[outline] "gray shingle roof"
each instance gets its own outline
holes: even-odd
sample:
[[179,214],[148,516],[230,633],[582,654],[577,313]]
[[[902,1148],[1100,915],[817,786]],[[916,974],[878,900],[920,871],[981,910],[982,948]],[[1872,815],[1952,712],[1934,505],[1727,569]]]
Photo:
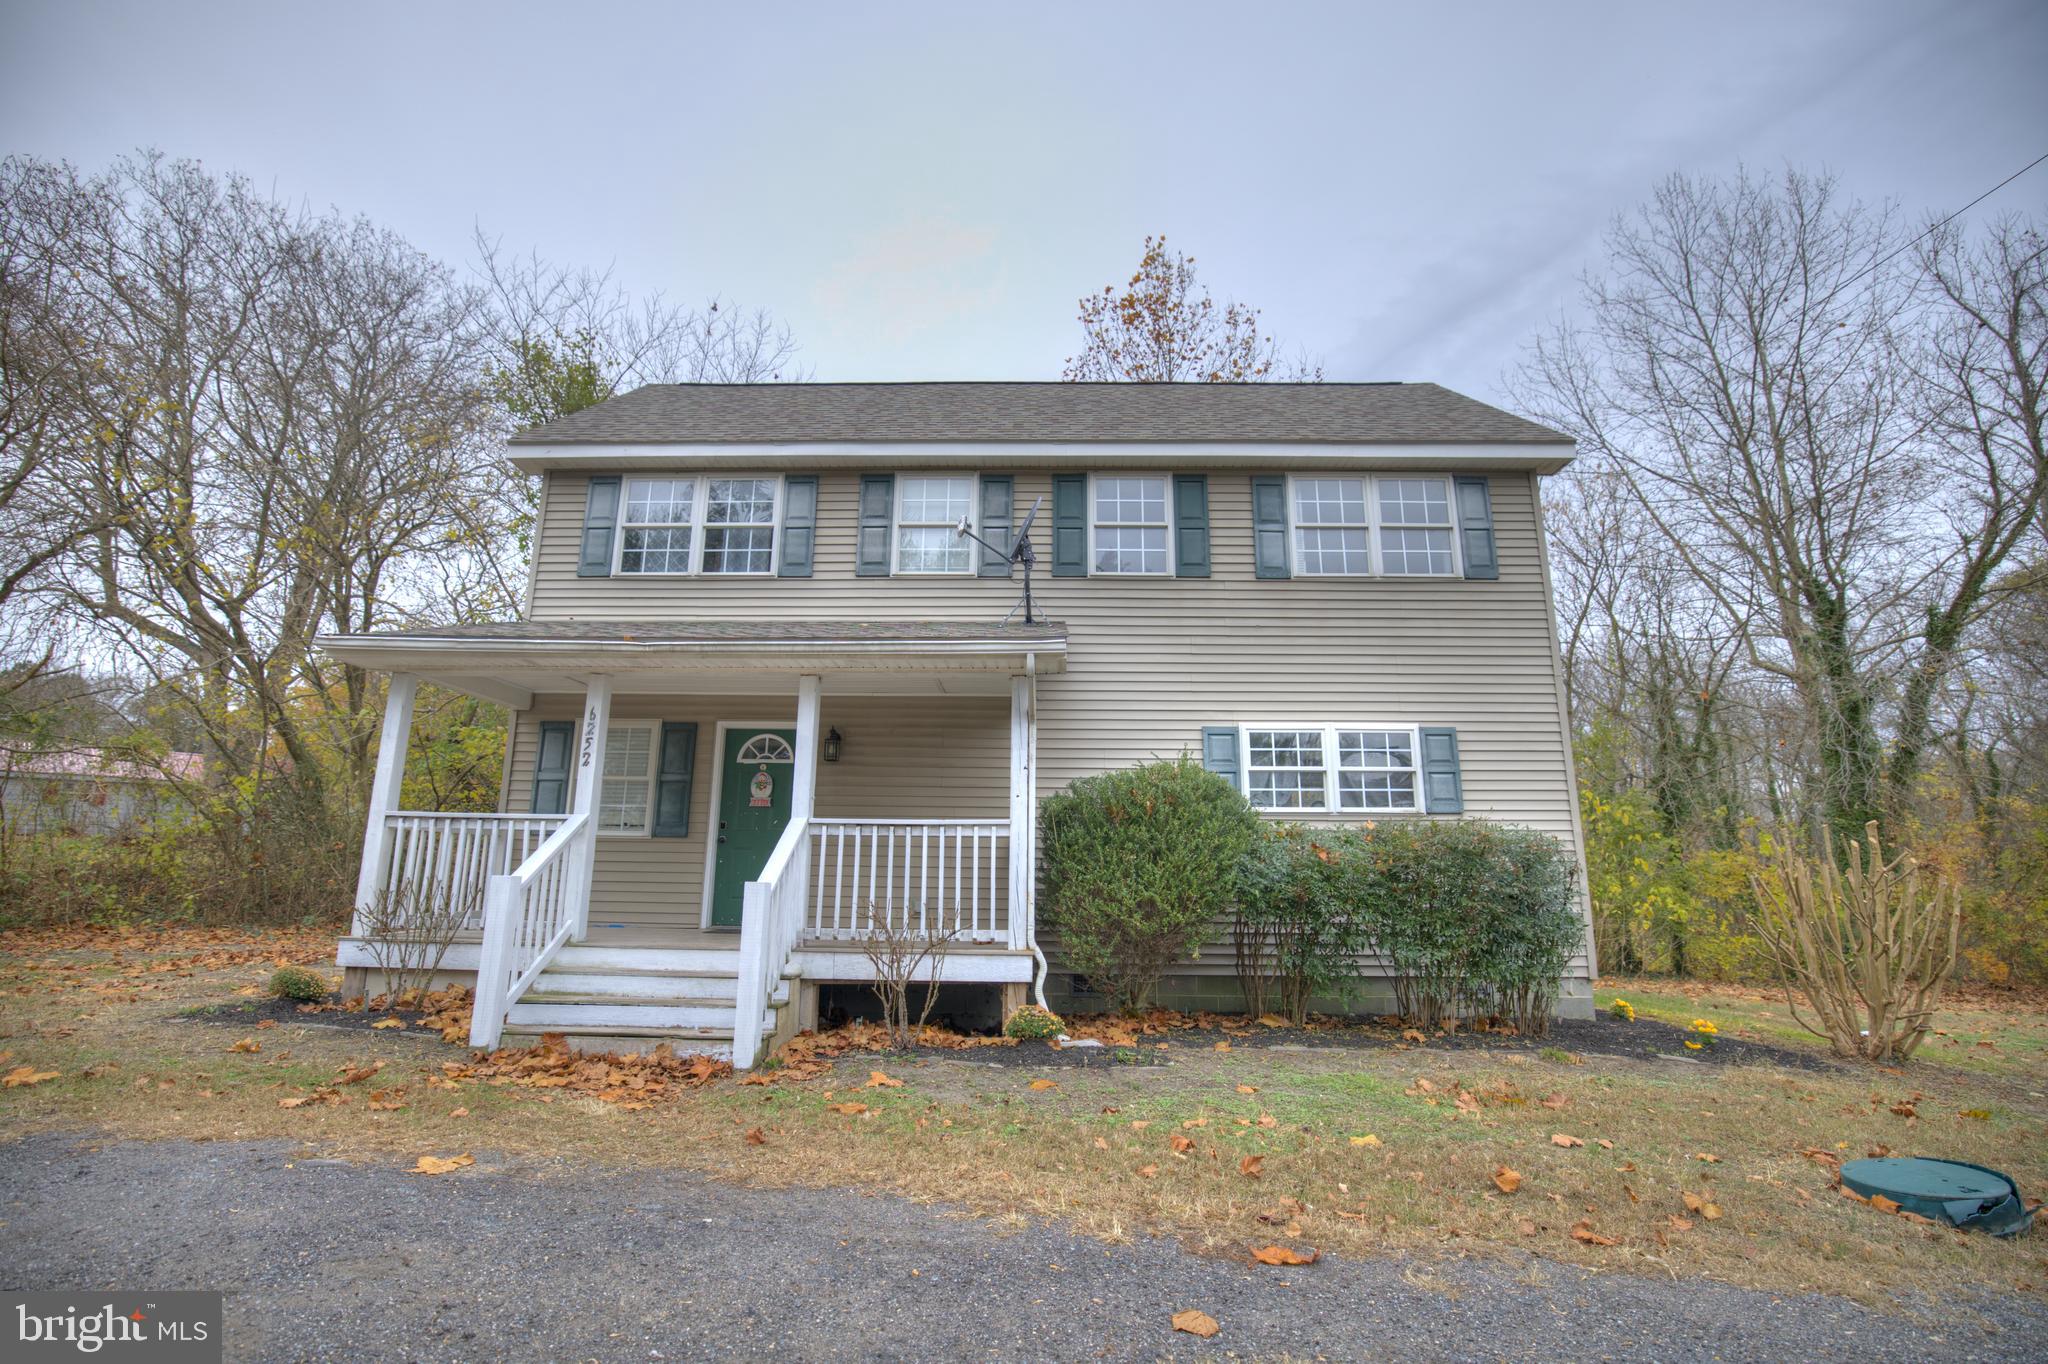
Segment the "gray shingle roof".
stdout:
[[470,643],[523,642],[673,644],[724,643],[880,643],[1011,642],[1025,644],[1064,642],[1065,624],[1042,622],[1033,625],[968,622],[897,621],[686,621],[630,622],[595,620],[553,620],[463,624],[378,632],[368,635],[323,637],[323,642],[349,640],[408,640]]
[[1252,443],[1568,443],[1568,436],[1434,384],[1177,384],[921,382],[891,383],[714,385],[650,385],[513,437],[514,445],[593,443],[981,442]]

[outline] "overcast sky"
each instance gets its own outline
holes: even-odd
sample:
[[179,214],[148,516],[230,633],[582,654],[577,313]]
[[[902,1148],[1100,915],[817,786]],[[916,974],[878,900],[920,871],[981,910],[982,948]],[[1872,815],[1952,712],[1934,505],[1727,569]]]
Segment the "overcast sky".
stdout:
[[[1331,379],[1430,379],[1490,398],[1531,332],[1568,303],[1608,221],[1672,171],[1832,169],[1861,197],[1897,199],[1915,214],[1957,207],[2048,149],[2048,2],[1964,0],[1952,3],[1300,4],[784,4],[773,7],[554,3],[109,3],[0,0],[0,147],[95,167],[139,145],[243,172],[291,197],[370,216],[451,261],[465,258],[473,224],[562,261],[612,266],[627,286],[696,299],[717,292],[788,320],[817,379],[1055,378],[1077,342],[1076,297],[1129,275],[1148,230],[1193,253],[1214,292],[1261,306],[1270,331],[1322,358]],[[2047,164],[1987,202],[1979,212],[2048,206]]]

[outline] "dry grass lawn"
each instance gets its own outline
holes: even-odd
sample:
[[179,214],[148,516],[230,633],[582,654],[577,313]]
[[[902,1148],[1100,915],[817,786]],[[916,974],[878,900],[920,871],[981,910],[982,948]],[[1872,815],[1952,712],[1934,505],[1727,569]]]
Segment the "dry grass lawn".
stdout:
[[[178,1017],[181,1010],[251,995],[281,960],[330,969],[328,934],[0,934],[0,1073],[47,1077],[0,1088],[0,1139],[52,1128],[140,1138],[290,1138],[312,1154],[403,1161],[465,1153],[540,1169],[563,1160],[675,1165],[747,1182],[857,1185],[955,1204],[996,1219],[1057,1218],[1108,1240],[1161,1231],[1207,1252],[1244,1258],[1265,1245],[1357,1255],[1391,1247],[1427,1257],[1464,1254],[1538,1257],[1613,1270],[1845,1294],[1876,1307],[1914,1309],[1917,1290],[2048,1295],[2048,1230],[2007,1241],[1912,1224],[1840,1196],[1828,1160],[1885,1151],[1955,1157],[2007,1170],[2033,1195],[2048,1187],[2048,1013],[1973,997],[1942,1020],[1955,1042],[1902,1069],[1814,1071],[1464,1050],[1215,1047],[1209,1040],[1172,1042],[1169,1066],[1038,1070],[958,1058],[845,1057],[818,1079],[745,1085],[728,1076],[633,1109],[561,1089],[447,1075],[468,1053],[416,1029],[342,1031],[313,1016],[258,1030]],[[1755,991],[1681,991],[1633,981],[1615,987],[1647,1016],[1712,1018],[1725,1032],[1793,1043],[1783,1004]],[[336,1081],[381,1060],[383,1069],[350,1085]]]

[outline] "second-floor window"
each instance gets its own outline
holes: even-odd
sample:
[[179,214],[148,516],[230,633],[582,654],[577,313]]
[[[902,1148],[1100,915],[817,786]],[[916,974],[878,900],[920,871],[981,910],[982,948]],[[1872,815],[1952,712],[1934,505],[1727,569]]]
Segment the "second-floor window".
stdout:
[[1169,560],[1168,479],[1162,476],[1110,476],[1091,477],[1090,496],[1092,545],[1090,571],[1097,575],[1131,574],[1165,575],[1172,570]]
[[975,572],[977,545],[956,532],[963,519],[971,524],[977,479],[967,475],[901,476],[896,481],[895,536],[895,571],[904,574],[966,574]]
[[673,478],[630,478],[626,480],[617,571],[621,574],[770,574],[773,570],[779,487],[778,478],[710,476]]
[[1294,571],[1305,576],[1455,576],[1459,571],[1449,478],[1438,476],[1372,476],[1348,477],[1296,476],[1291,479]]

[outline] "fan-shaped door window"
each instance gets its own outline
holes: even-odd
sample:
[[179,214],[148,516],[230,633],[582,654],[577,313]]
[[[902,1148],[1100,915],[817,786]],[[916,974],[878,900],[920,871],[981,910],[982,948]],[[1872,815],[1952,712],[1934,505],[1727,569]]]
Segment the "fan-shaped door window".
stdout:
[[740,763],[784,763],[793,762],[793,752],[789,744],[780,736],[772,734],[759,734],[748,740],[739,751],[736,761]]

